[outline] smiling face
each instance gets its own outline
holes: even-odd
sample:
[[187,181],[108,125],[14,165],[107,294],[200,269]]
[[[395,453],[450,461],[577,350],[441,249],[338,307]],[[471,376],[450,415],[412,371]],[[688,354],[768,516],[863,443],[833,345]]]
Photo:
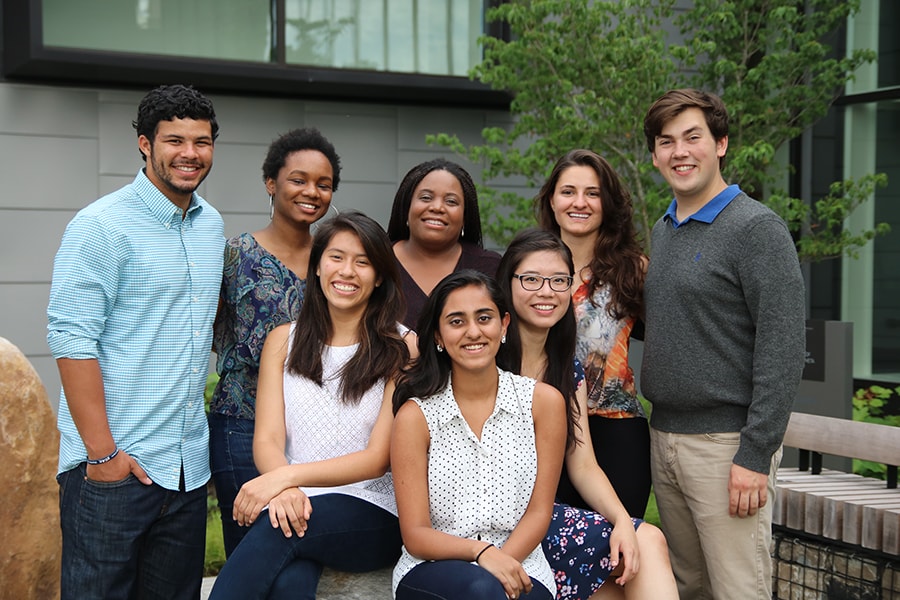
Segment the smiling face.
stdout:
[[[514,272],[521,276],[510,282],[510,286],[513,308],[518,318],[520,328],[528,328],[537,331],[547,331],[564,316],[571,301],[570,290],[554,291],[550,286],[550,282],[543,280],[544,276],[569,281],[570,274],[568,266],[559,253],[549,250],[540,250],[527,255],[521,260]],[[538,291],[527,291],[520,282],[530,276],[538,278],[542,285]],[[525,281],[536,285],[537,281]]]
[[561,172],[550,201],[550,205],[562,236],[580,237],[587,235],[596,236],[602,223],[602,205],[599,176],[591,166],[570,166]]
[[192,193],[196,190],[208,174],[212,166],[214,142],[210,122],[205,120],[185,119],[176,118],[171,120],[161,120],[157,126],[153,141],[141,134],[138,139],[139,148],[148,160],[145,171],[149,180],[172,202],[183,209],[188,207]]
[[380,278],[371,264],[360,240],[355,234],[349,231],[337,231],[328,243],[318,265],[316,273],[320,280],[320,285],[329,306],[329,310],[362,314],[375,288],[381,283]]
[[277,179],[266,179],[266,190],[273,198],[273,221],[284,219],[290,222],[311,224],[325,216],[331,203],[333,187],[333,168],[327,157],[317,150],[303,150],[290,153],[286,158],[284,166],[279,170]]
[[497,307],[486,288],[480,285],[469,285],[455,290],[448,295],[439,318],[435,341],[443,346],[452,362],[454,370],[482,371],[495,368],[495,358],[509,322],[509,314],[500,315]]
[[655,150],[652,155],[654,165],[671,187],[674,195],[680,204],[692,205],[698,208],[710,200],[727,186],[720,173],[719,159],[725,155],[728,143],[727,136],[717,141],[709,130],[703,111],[698,108],[688,108],[666,123],[655,140]]
[[435,247],[444,247],[457,243],[464,223],[464,197],[462,187],[456,177],[448,171],[438,169],[428,173],[414,190],[408,215],[410,238],[414,243]]

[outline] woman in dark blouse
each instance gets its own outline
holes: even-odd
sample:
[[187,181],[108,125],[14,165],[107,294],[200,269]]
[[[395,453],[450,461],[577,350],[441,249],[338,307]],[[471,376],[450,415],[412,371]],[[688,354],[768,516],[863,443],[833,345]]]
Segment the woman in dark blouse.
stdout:
[[403,324],[413,329],[428,296],[437,283],[450,273],[465,269],[473,269],[493,278],[501,257],[497,254],[482,247],[482,233],[476,188],[469,173],[459,165],[441,158],[418,164],[406,174],[395,195],[388,230],[399,265],[407,309]]

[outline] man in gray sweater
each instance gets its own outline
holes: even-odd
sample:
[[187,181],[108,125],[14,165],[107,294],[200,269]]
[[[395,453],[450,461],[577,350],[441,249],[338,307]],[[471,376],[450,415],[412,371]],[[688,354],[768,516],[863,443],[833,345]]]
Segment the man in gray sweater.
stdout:
[[805,337],[805,292],[797,254],[786,224],[775,213],[723,179],[720,168],[728,146],[728,115],[720,97],[696,90],[672,90],[655,102],[644,119],[644,131],[654,164],[671,187],[676,198],[652,230],[652,254],[645,283],[646,330],[641,382],[643,394],[653,403],[651,422],[652,477],[662,525],[682,599],[771,599],[772,578],[769,550],[775,473],[781,457],[781,445],[804,365]]

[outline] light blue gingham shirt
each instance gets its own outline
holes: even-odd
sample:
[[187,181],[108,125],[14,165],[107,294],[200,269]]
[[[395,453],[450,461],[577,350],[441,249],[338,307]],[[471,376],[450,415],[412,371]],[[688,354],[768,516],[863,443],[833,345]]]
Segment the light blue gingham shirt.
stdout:
[[[186,491],[201,487],[209,480],[208,431],[203,399],[214,323],[222,277],[224,246],[223,220],[216,210],[195,193],[183,221],[181,210],[167,199],[147,178],[142,169],[132,183],[100,199],[78,212],[66,229],[54,265],[48,315],[48,343],[54,358],[98,359],[102,373],[108,419],[115,443],[137,461],[155,483],[173,491],[179,489],[180,472],[183,464]],[[73,421],[63,391],[57,420],[60,433],[59,472],[67,471],[87,459],[86,449]]]

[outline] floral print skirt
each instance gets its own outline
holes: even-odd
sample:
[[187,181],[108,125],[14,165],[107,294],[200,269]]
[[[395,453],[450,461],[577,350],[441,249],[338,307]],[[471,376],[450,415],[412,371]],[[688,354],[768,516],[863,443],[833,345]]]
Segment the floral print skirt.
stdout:
[[[542,543],[544,553],[553,570],[557,587],[556,600],[586,600],[603,584],[612,570],[610,563],[610,536],[613,526],[603,515],[593,511],[555,502],[551,523],[546,536]],[[644,521],[632,517],[635,529]]]

